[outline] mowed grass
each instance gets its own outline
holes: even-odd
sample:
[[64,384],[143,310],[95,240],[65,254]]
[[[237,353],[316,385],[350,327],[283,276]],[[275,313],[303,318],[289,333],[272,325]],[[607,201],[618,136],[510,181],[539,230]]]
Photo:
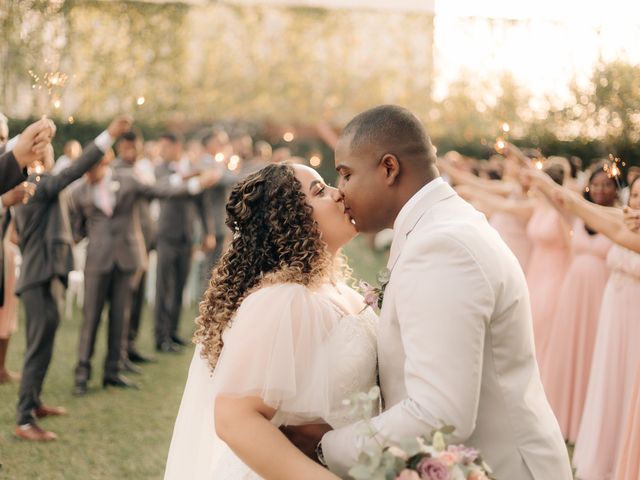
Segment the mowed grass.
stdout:
[[[55,341],[54,355],[44,386],[42,398],[46,404],[65,406],[69,412],[69,416],[40,420],[41,426],[60,435],[59,441],[43,444],[22,441],[13,436],[18,385],[0,385],[0,479],[44,479],[48,480],[101,479],[162,479],[174,421],[177,413],[193,351],[192,345],[180,354],[155,354],[153,347],[151,310],[146,306],[142,323],[138,349],[143,353],[153,353],[158,363],[143,366],[143,375],[128,375],[130,379],[140,384],[141,390],[102,389],[101,383],[106,341],[106,315],[103,319],[96,343],[89,394],[79,398],[72,395],[74,366],[76,362],[81,313],[76,309],[71,319],[62,319]],[[354,277],[374,282],[378,271],[386,264],[386,254],[370,252],[362,238],[357,238],[344,249],[354,270]],[[11,340],[7,363],[12,372],[21,370],[25,346],[25,329],[22,308],[19,329]],[[193,330],[193,321],[197,312],[195,305],[183,311],[181,322],[181,333],[184,338],[190,337]]]

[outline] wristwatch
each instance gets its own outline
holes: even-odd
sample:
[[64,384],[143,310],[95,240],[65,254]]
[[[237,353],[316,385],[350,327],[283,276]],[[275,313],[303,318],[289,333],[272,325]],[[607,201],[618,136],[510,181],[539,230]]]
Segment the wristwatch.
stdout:
[[322,447],[322,441],[319,441],[315,448],[315,454],[320,464],[328,468],[328,466],[325,460]]

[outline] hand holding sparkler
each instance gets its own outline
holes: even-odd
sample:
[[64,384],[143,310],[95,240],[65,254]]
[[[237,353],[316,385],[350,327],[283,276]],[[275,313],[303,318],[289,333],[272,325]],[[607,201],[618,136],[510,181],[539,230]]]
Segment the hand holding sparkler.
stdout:
[[26,204],[35,192],[35,184],[28,182],[22,182],[22,183],[5,193],[1,197],[3,207],[9,207],[21,203]]
[[124,115],[115,118],[111,123],[107,129],[107,131],[112,138],[116,139],[125,133],[129,132],[132,128],[133,120],[130,116]]
[[625,225],[633,232],[640,233],[640,210],[630,208],[628,205],[623,208],[623,216]]
[[14,155],[19,165],[23,168],[28,166],[34,162],[42,159],[56,131],[55,124],[44,116],[42,119],[30,125],[21,133],[13,150]]

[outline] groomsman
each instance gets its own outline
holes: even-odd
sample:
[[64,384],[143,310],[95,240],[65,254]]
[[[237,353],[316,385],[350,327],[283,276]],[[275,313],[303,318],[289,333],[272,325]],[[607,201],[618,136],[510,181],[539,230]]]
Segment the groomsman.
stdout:
[[79,359],[75,374],[75,394],[81,395],[86,393],[91,371],[91,359],[94,349],[97,331],[105,301],[110,303],[109,318],[108,351],[104,366],[103,387],[138,388],[120,373],[123,347],[128,329],[128,319],[131,296],[131,285],[134,274],[142,268],[147,253],[141,249],[143,241],[138,206],[140,198],[177,198],[197,194],[215,178],[210,174],[174,186],[167,182],[151,186],[140,183],[131,170],[116,170],[109,168],[114,154],[109,150],[100,163],[91,170],[72,192],[72,211],[77,215],[79,230],[84,232],[89,239],[85,269],[85,291],[83,312],[84,318],[79,345]]
[[[125,336],[127,340],[123,354],[125,360],[136,363],[146,363],[153,360],[141,354],[136,347],[136,343],[145,299],[146,288],[146,274],[148,266],[148,253],[154,248],[156,231],[156,226],[151,216],[150,209],[150,201],[145,198],[140,198],[137,204],[142,236],[139,248],[142,252],[142,260],[140,268],[132,278],[131,301],[128,331]],[[117,157],[113,164],[113,168],[117,171],[127,171],[143,183],[152,184],[137,171],[136,164],[140,153],[139,140],[136,134],[132,131],[122,136],[116,144]]]
[[35,419],[53,415],[62,415],[67,412],[62,408],[45,406],[40,398],[43,383],[52,356],[55,335],[59,322],[59,314],[52,290],[53,283],[60,280],[65,286],[69,272],[73,269],[72,238],[64,189],[98,163],[116,137],[129,130],[131,122],[126,118],[120,118],[113,121],[106,130],[87,146],[81,157],[68,168],[54,176],[49,173],[53,165],[53,152],[51,148],[43,163],[44,173],[31,167],[29,181],[37,185],[33,198],[26,204],[15,207],[16,224],[22,258],[21,274],[16,286],[16,293],[20,295],[25,306],[27,343],[18,400],[16,436],[28,440],[41,441],[56,440],[57,434],[41,429]]
[[203,245],[205,256],[201,272],[201,292],[204,293],[208,287],[212,269],[222,254],[228,229],[225,224],[226,212],[226,204],[229,190],[237,181],[237,177],[226,168],[225,160],[228,153],[228,137],[225,132],[216,132],[203,137],[202,144],[206,152],[201,163],[203,168],[212,168],[218,170],[223,174],[219,183],[203,192],[202,199],[206,216],[207,230],[208,234]]
[[[202,222],[205,236],[209,234],[201,196],[194,199],[165,199],[160,202],[160,215],[158,223],[157,246],[157,269],[155,315],[155,335],[157,352],[174,353],[180,351],[180,347],[187,343],[178,336],[178,326],[182,303],[183,292],[190,267],[193,231],[196,206]],[[172,133],[165,133],[159,140],[162,162],[156,169],[156,178],[160,181],[164,179],[178,179],[191,175],[191,169],[183,155],[183,141]]]

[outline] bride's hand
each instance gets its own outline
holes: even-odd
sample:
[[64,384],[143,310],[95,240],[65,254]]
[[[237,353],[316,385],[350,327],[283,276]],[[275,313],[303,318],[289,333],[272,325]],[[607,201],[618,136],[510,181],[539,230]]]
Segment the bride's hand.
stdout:
[[326,433],[332,430],[331,426],[327,424],[308,424],[310,425],[294,426],[284,426],[279,428],[289,440],[293,444],[306,455],[313,460],[317,462],[316,447]]

